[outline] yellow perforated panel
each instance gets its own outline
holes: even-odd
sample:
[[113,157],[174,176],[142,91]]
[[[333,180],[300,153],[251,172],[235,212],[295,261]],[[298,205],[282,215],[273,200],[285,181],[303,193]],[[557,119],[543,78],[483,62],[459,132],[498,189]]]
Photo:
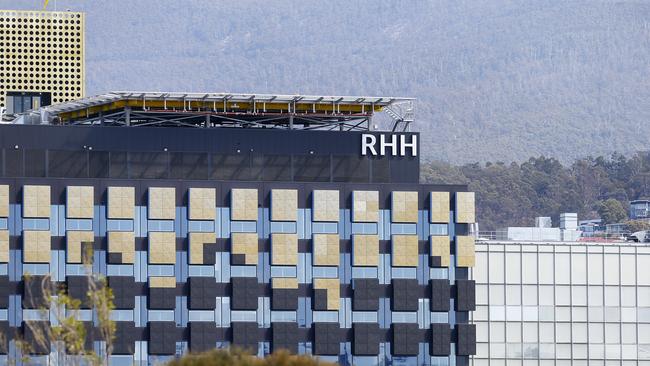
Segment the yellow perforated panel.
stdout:
[[293,189],[271,189],[271,220],[276,221],[296,221],[297,217],[297,190]]
[[378,266],[379,262],[379,237],[376,235],[353,235],[352,241],[353,251],[353,266]]
[[257,189],[231,189],[231,220],[246,221],[256,221],[258,218],[258,193]]
[[353,214],[352,220],[356,222],[378,222],[379,216],[379,195],[378,191],[353,191]]
[[316,266],[338,266],[340,258],[339,234],[313,234],[313,264]]
[[271,265],[297,265],[298,259],[298,240],[296,234],[275,233],[271,235]]
[[474,267],[475,263],[475,241],[474,237],[468,236],[456,236],[456,267]]
[[175,264],[176,256],[176,239],[175,232],[149,232],[149,264]]
[[9,231],[7,230],[0,230],[0,263],[8,263],[9,261]]
[[49,218],[51,213],[50,205],[51,203],[51,199],[50,186],[45,186],[27,185],[23,187],[23,217],[30,218]]
[[108,232],[108,252],[111,253],[121,254],[121,264],[133,264],[135,257],[135,234],[132,232]]
[[450,241],[448,236],[430,236],[430,246],[431,244],[430,254],[433,259],[439,262],[441,267],[449,267],[450,261]]
[[216,219],[216,189],[212,188],[189,188],[189,219],[194,220],[212,220]]
[[298,283],[297,278],[272,278],[271,280],[272,284],[272,288],[277,289],[298,289]]
[[9,215],[9,186],[7,185],[0,185],[0,217],[8,217]]
[[258,265],[258,233],[231,233],[231,251],[232,255],[244,255],[244,265]]
[[42,92],[51,93],[52,104],[63,102],[84,97],[85,92],[84,29],[84,14],[77,12],[56,12],[0,10],[0,69],[0,106],[7,107],[7,92]]
[[450,210],[450,200],[448,192],[430,192],[430,223],[448,223],[450,218],[449,212]]
[[204,244],[211,244],[216,242],[216,233],[198,232],[190,232],[189,235],[189,244],[190,248],[189,259],[189,264],[204,264]]
[[66,190],[66,212],[67,218],[88,218],[92,219],[94,215],[94,186],[68,186]]
[[396,191],[391,193],[392,201],[392,205],[391,209],[392,215],[392,222],[407,223],[417,223],[418,219],[418,192],[406,192]]
[[152,187],[148,189],[148,219],[167,219],[171,220],[175,219],[176,210],[175,199],[175,188],[171,187]]
[[327,310],[338,310],[340,305],[340,283],[339,279],[313,278],[313,286],[315,290],[327,290]]
[[313,195],[313,221],[332,222],[339,222],[339,190],[314,190]]
[[175,288],[176,286],[176,278],[174,277],[160,276],[156,276],[154,277],[149,277],[149,287],[152,288]]
[[90,243],[94,242],[94,233],[91,231],[67,231],[66,235],[67,245],[67,263],[82,263],[82,259],[86,253],[82,253],[82,243]]
[[395,267],[418,267],[418,239],[417,235],[392,235],[392,265]]
[[49,263],[51,258],[51,238],[50,231],[23,231],[23,263]]
[[135,187],[108,187],[108,219],[134,219],[135,201]]
[[475,192],[456,192],[456,223],[475,223]]

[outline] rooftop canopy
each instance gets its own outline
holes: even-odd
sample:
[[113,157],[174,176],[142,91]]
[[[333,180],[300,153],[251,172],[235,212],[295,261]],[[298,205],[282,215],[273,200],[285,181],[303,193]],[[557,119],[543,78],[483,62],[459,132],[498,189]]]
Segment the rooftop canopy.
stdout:
[[396,131],[408,131],[413,118],[413,98],[353,96],[329,96],[262,94],[207,93],[152,92],[126,92],[109,93],[44,107],[24,117],[22,123],[64,124],[88,124],[134,126],[221,127],[302,129],[357,130],[373,130],[372,117],[376,112],[384,112],[392,122],[387,128]]

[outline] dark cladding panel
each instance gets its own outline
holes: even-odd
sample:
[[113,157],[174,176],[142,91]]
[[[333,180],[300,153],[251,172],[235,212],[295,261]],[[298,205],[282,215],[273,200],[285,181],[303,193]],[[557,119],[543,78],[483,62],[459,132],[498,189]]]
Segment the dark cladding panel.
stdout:
[[247,277],[233,277],[231,280],[232,289],[231,306],[232,310],[257,310],[258,304],[258,285],[257,278]]
[[393,311],[418,311],[419,291],[419,287],[417,279],[392,279],[392,292],[391,305]]
[[53,295],[52,284],[48,276],[30,276],[24,278],[22,304],[23,308],[28,309],[38,309],[44,307],[49,308],[49,304],[47,300],[47,292],[49,288],[49,293]]
[[179,333],[174,322],[149,322],[149,334],[148,353],[155,355],[173,355],[176,351],[176,343]]
[[10,328],[9,321],[0,321],[0,332],[3,336],[0,339],[0,354],[4,355],[8,354],[9,346],[9,342],[15,338],[15,328]]
[[476,354],[476,326],[473,324],[456,324],[457,332],[457,344],[456,348],[457,352],[457,355],[466,356],[472,355]]
[[457,293],[456,304],[456,311],[475,311],[475,280],[456,280],[456,289]]
[[282,310],[289,311],[298,309],[298,289],[275,288],[272,289],[271,308],[273,310]]
[[354,311],[379,311],[379,298],[381,294],[380,287],[378,279],[364,279],[358,278],[354,279],[353,302],[352,306]]
[[46,355],[50,353],[51,349],[50,337],[44,337],[41,335],[46,333],[51,326],[49,321],[32,321],[23,323],[22,327],[24,340],[28,348],[28,354],[33,355]]
[[115,339],[113,343],[113,354],[122,355],[133,355],[135,350],[135,339],[134,335],[136,330],[134,322],[115,321],[116,328],[115,333]]
[[255,322],[231,322],[232,338],[232,344],[238,346],[256,355],[258,348],[259,337],[258,334],[258,324]]
[[110,276],[108,279],[108,286],[113,290],[115,308],[120,309],[133,309],[135,306],[135,281],[133,277],[127,276]]
[[9,284],[9,277],[7,276],[0,276],[0,309],[7,309],[9,304],[9,297],[10,293]]
[[149,309],[169,310],[173,310],[176,305],[176,288],[155,288],[149,287],[148,301],[148,305]]
[[274,322],[272,325],[272,352],[284,349],[294,354],[298,354],[298,344],[299,340],[298,324],[294,322]]
[[34,150],[25,150],[25,177],[46,177],[46,150],[36,149]]
[[354,338],[352,342],[352,349],[353,355],[362,356],[371,356],[378,355],[379,353],[380,332],[379,325],[375,323],[353,323],[353,330]]
[[329,155],[325,156],[307,155],[304,156],[296,155],[293,159],[294,180],[300,182],[330,182],[330,159]]
[[434,312],[446,312],[450,310],[450,305],[451,287],[448,279],[434,279],[430,280],[431,292],[430,306],[430,310]]
[[414,356],[418,355],[419,349],[419,336],[420,332],[418,328],[418,324],[396,324],[392,324],[393,338],[391,345],[392,346],[391,351],[392,355],[397,356]]
[[177,179],[204,180],[208,178],[209,166],[208,153],[189,153],[177,152],[175,153],[171,153],[170,158],[170,178]]
[[165,152],[128,152],[128,164],[129,178],[136,179],[164,179],[169,177],[169,153]]
[[450,354],[451,334],[451,330],[449,324],[431,324],[431,343],[430,352],[431,356],[447,356]]
[[128,179],[128,173],[127,152],[122,152],[110,151],[109,178],[120,179]]
[[215,348],[218,336],[216,325],[214,322],[188,322],[190,335],[189,338],[189,350],[194,353],[208,351]]
[[110,157],[109,152],[101,151],[89,151],[89,178],[105,178],[109,177]]
[[368,159],[362,156],[356,155],[333,155],[332,160],[332,165],[333,175],[332,180],[333,182],[358,183],[369,182],[370,170],[370,163]]
[[5,170],[4,175],[7,177],[24,177],[24,150],[14,150],[13,147],[4,149],[5,155]]
[[81,301],[80,308],[87,309],[91,307],[91,300],[88,296],[88,292],[91,291],[89,279],[87,276],[66,276],[66,282],[68,294],[71,298],[76,299]]
[[189,284],[190,291],[189,298],[189,310],[212,310],[216,308],[217,285],[214,277],[189,277]]
[[83,150],[79,151],[53,150],[48,150],[48,177],[73,178],[84,178],[88,177],[88,152]]
[[314,335],[314,354],[319,355],[338,355],[340,351],[341,331],[338,323],[313,323]]
[[291,156],[287,155],[264,155],[263,179],[265,181],[292,181],[291,164]]

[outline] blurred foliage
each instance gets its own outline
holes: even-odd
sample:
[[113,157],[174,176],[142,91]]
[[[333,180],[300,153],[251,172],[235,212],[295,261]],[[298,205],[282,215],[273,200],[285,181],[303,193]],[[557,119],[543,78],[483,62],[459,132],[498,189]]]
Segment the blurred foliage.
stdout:
[[323,362],[314,357],[306,355],[292,355],[286,351],[278,351],[264,358],[259,358],[248,353],[238,348],[230,349],[217,349],[197,354],[189,354],[168,363],[168,366],[265,366],[329,366],[334,364]]
[[477,216],[481,230],[495,230],[508,226],[532,226],[536,216],[552,216],[555,225],[559,225],[559,214],[563,212],[577,212],[579,219],[603,218],[606,223],[622,222],[627,219],[630,200],[641,199],[650,197],[650,153],[640,152],[629,157],[616,153],[609,156],[588,157],[574,161],[571,165],[562,165],[559,160],[542,156],[532,158],[521,164],[515,163],[507,164],[500,162],[477,163],[455,166],[440,162],[423,163],[421,169],[421,182],[426,183],[469,184],[470,189],[477,193]]

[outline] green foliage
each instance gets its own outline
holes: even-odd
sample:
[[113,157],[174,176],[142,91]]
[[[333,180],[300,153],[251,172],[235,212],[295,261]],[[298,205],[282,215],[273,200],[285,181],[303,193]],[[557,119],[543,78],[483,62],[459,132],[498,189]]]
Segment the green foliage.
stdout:
[[627,213],[622,203],[615,199],[611,198],[600,202],[598,206],[598,213],[602,220],[604,224],[618,223],[622,221],[627,218]]
[[629,231],[632,233],[640,231],[649,231],[650,229],[650,222],[637,220],[630,220],[625,222],[626,226],[627,226]]
[[259,358],[251,355],[237,348],[225,350],[217,349],[202,353],[196,354],[188,354],[179,359],[171,361],[167,366],[318,366],[328,366],[333,364],[323,362],[314,357],[303,355],[292,355],[285,351],[276,352],[264,358]]
[[439,162],[422,163],[421,180],[426,183],[469,184],[470,189],[477,192],[477,215],[481,230],[496,230],[505,226],[532,225],[536,216],[550,216],[555,219],[563,212],[577,212],[580,219],[589,219],[601,217],[606,223],[623,222],[627,217],[627,206],[629,201],[650,196],[650,153],[635,153],[630,159],[616,152],[608,157],[589,157],[577,160],[570,165],[563,165],[559,160],[542,156],[534,158],[520,164],[516,163],[506,164],[501,162],[481,164],[477,163],[454,166]]

